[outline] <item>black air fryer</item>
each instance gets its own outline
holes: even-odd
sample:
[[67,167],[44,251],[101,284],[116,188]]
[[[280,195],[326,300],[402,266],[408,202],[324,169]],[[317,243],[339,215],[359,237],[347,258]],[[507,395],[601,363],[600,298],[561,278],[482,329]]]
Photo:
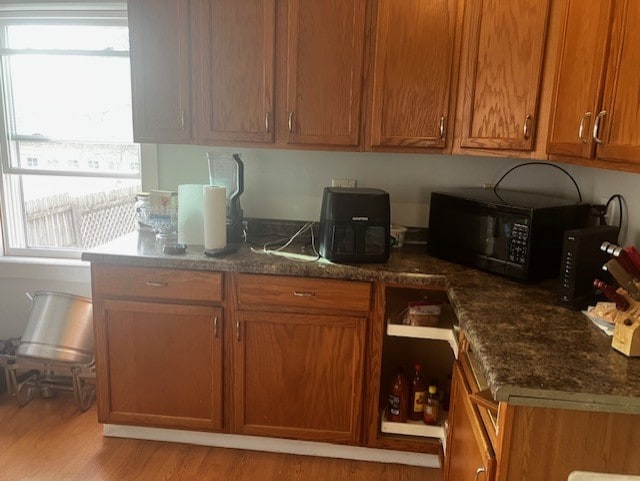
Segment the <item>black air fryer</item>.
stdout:
[[369,263],[384,262],[388,260],[390,247],[390,211],[389,194],[383,190],[368,188],[349,188],[325,187],[323,197],[320,221],[320,254],[328,260],[336,262],[359,263]]

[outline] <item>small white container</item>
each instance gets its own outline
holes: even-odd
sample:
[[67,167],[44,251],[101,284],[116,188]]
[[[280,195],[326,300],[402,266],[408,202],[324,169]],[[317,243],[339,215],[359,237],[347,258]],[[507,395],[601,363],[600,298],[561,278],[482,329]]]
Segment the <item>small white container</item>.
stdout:
[[407,228],[403,226],[395,225],[391,225],[390,229],[391,243],[391,247],[401,247],[404,245],[404,241]]

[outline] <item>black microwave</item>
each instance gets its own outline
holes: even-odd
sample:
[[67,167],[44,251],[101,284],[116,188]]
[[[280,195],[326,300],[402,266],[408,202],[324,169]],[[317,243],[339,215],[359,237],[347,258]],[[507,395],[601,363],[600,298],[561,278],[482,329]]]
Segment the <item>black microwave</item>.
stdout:
[[428,251],[434,256],[467,265],[522,281],[535,281],[558,276],[561,261],[564,230],[587,227],[591,208],[589,204],[551,196],[514,191],[477,188],[469,188],[446,192],[432,192],[428,228]]

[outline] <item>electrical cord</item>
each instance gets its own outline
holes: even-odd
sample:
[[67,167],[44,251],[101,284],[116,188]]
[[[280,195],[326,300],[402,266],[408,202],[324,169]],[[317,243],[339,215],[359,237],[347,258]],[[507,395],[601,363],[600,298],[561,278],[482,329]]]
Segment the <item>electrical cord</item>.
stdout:
[[[298,231],[289,238],[265,243],[261,249],[250,248],[253,252],[271,255],[278,255],[292,259],[307,262],[314,262],[321,258],[317,250],[315,244],[315,235],[313,229],[315,222],[306,222]],[[300,235],[308,230],[310,231],[311,240],[311,244],[315,257],[312,259],[302,259],[300,254],[285,252],[282,251],[290,245]],[[268,247],[282,243],[282,244],[275,248],[271,249]]]
[[619,207],[618,229],[617,233],[618,237],[622,228],[623,214],[623,201],[624,199],[622,195],[618,194],[615,194],[610,197],[605,205],[604,210],[605,224],[606,222],[606,216],[609,208],[612,202],[617,199]]
[[499,197],[498,191],[498,187],[502,180],[506,177],[513,171],[521,167],[533,165],[542,165],[552,167],[557,169],[561,171],[570,178],[577,192],[578,196],[579,202],[582,202],[582,195],[579,187],[576,181],[572,175],[564,169],[558,165],[544,162],[528,162],[519,164],[511,168],[504,174],[500,178],[496,183],[493,188],[493,192]]

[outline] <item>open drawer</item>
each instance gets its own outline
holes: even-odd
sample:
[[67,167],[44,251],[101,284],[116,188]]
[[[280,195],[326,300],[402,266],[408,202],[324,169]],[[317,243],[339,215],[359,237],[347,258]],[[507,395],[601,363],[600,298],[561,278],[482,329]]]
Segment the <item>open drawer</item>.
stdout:
[[453,369],[451,399],[451,410],[449,416],[449,430],[445,463],[445,481],[473,480],[484,481],[491,481],[495,480],[496,458],[492,445],[488,438],[487,433],[478,414],[478,410],[470,397],[471,391],[463,373],[463,368],[460,363],[456,362]]
[[466,385],[469,387],[468,400],[475,405],[478,411],[481,421],[494,449],[497,447],[498,427],[499,403],[493,398],[487,381],[467,341],[463,337],[461,350],[458,361],[461,374],[464,378]]

